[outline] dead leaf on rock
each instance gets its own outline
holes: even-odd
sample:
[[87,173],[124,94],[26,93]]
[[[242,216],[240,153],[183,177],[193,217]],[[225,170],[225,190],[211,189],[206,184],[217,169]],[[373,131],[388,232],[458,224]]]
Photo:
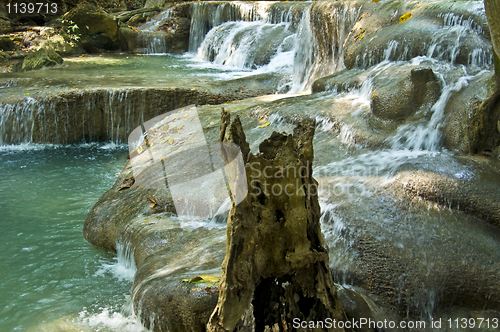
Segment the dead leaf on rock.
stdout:
[[135,183],[135,179],[134,177],[130,177],[123,180],[119,187],[118,191],[122,191],[123,190],[128,189]]
[[154,208],[158,203],[157,199],[153,196],[149,196],[146,198],[149,203],[150,201],[150,205],[148,205],[152,208]]

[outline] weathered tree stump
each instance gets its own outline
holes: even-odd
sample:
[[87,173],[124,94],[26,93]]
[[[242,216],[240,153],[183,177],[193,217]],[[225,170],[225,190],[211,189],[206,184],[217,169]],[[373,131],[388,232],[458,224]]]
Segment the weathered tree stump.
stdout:
[[301,121],[292,135],[273,132],[270,138],[260,144],[260,154],[251,154],[238,116],[231,125],[229,114],[223,111],[221,129],[221,141],[238,144],[241,148],[245,165],[248,194],[239,205],[233,203],[228,218],[226,252],[218,302],[207,326],[207,331],[290,331],[303,330],[313,322],[322,330],[343,330],[335,328],[335,323],[343,319],[342,309],[336,295],[336,291],[328,264],[328,252],[320,227],[320,210],[317,194],[317,183],[312,176],[314,121]]

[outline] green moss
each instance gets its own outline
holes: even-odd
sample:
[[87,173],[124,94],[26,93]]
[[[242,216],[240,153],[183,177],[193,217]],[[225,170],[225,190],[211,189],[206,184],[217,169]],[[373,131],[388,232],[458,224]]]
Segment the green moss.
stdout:
[[500,59],[497,53],[493,50],[493,58],[495,70],[497,78],[500,78]]
[[35,70],[39,69],[43,67],[52,66],[63,63],[63,60],[60,55],[53,50],[49,48],[42,48],[32,53],[25,57],[24,60],[15,65],[15,71],[24,71]]

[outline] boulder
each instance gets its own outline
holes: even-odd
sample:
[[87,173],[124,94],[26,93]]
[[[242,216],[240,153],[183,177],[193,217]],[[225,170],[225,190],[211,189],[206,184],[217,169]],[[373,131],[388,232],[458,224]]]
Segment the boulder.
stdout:
[[409,76],[400,78],[396,77],[385,80],[377,79],[373,88],[375,92],[371,100],[371,108],[373,115],[379,118],[387,120],[403,120],[413,115],[424,105],[432,105],[440,98],[441,88],[438,78],[430,68],[413,68]]
[[[454,91],[450,97],[445,109],[445,113],[446,119],[443,123],[441,130],[444,146],[448,149],[456,151],[465,154],[477,153],[483,151],[482,138],[488,136],[492,138],[498,136],[498,132],[495,127],[496,120],[492,119],[492,123],[485,123],[486,114],[480,106],[487,98],[490,95],[494,94],[491,88],[493,85],[493,73],[489,72],[482,75],[473,80],[466,86],[458,91]],[[491,150],[494,146],[489,147]]]
[[[495,182],[479,196],[475,197],[469,194],[461,196],[459,186],[467,182],[448,179],[445,184],[434,182],[432,175],[419,172],[409,172],[394,181],[394,193],[388,188],[382,189],[375,184],[379,179],[365,189],[369,193],[352,198],[350,193],[329,192],[324,186],[326,194],[322,198],[327,208],[322,218],[322,228],[330,248],[331,268],[337,280],[363,288],[390,306],[399,317],[426,319],[438,316],[440,312],[451,306],[460,306],[472,310],[500,310],[500,293],[496,284],[490,281],[499,278],[500,265],[492,258],[500,254],[500,231],[485,211],[498,213],[498,194],[486,200],[487,192],[496,191]],[[436,205],[419,198],[423,195],[441,200],[445,196],[452,197],[451,192],[455,192],[460,199],[449,204]],[[477,210],[464,213],[467,207],[461,205],[470,199],[476,206]],[[321,179],[333,185],[342,181],[353,181],[344,177],[336,179]],[[405,187],[415,199],[409,199],[402,195]],[[485,221],[478,218],[480,209]],[[486,218],[490,218],[491,225],[486,222]],[[471,184],[472,192],[476,184]],[[436,180],[444,177],[437,175]]]
[[0,50],[7,51],[11,51],[16,49],[16,45],[12,39],[8,37],[1,37],[0,40]]
[[140,42],[139,35],[140,37],[140,32],[137,31],[128,27],[120,27],[119,30],[120,37],[121,41],[122,49],[128,50],[130,52],[136,53],[137,48],[141,47]]
[[341,92],[348,91],[354,88],[360,88],[363,83],[363,76],[364,71],[358,69],[354,69],[350,70],[346,68],[327,76],[320,78],[313,82],[311,89],[313,93],[318,93],[326,91],[334,91]]
[[190,19],[184,18],[182,17],[177,20],[175,25],[172,30],[168,33],[166,37],[167,47],[167,52],[172,53],[183,53],[188,51],[190,30]]
[[63,59],[58,53],[53,50],[49,48],[42,48],[25,57],[22,61],[16,64],[15,69],[17,71],[25,71],[41,69],[41,68],[46,67],[54,66],[63,63]]
[[458,210],[484,220],[493,226],[500,227],[500,193],[492,182],[478,180],[470,181],[465,181],[442,175],[430,172],[415,172],[403,172],[398,175],[392,185],[395,188],[409,197],[416,199],[421,199],[441,205],[450,209]]
[[0,52],[0,62],[3,62],[9,60],[11,58],[9,54],[5,52],[1,51]]
[[63,20],[73,21],[79,27],[74,32],[80,36],[83,46],[87,52],[97,52],[100,50],[117,50],[119,47],[119,31],[118,20],[101,9],[92,4],[81,4],[62,16]]

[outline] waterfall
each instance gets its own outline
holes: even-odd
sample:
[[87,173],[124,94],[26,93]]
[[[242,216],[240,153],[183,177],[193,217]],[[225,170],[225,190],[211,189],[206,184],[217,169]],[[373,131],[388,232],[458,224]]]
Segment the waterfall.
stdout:
[[[464,16],[450,12],[436,14],[431,25],[428,20],[425,24],[415,24],[415,30],[413,34],[409,34],[404,28],[394,27],[381,38],[387,38],[387,43],[382,46],[376,44],[368,43],[358,51],[354,62],[349,65],[353,67],[368,68],[384,61],[408,61],[419,56],[424,56],[455,65],[473,66],[478,70],[490,68],[493,64],[493,56],[490,43],[486,37],[489,33],[472,17],[465,18]],[[430,38],[420,36],[433,36]],[[397,29],[401,31],[396,33]]]
[[0,104],[0,144],[10,143],[11,141],[20,142],[31,142],[33,138],[33,133],[35,125],[35,113],[44,113],[44,105],[31,97],[28,97],[23,101],[13,104]]
[[189,52],[196,52],[202,43],[205,36],[212,28],[229,21],[251,21],[264,20],[266,16],[266,8],[269,4],[253,4],[226,2],[220,3],[206,2],[193,3],[190,33],[189,48]]
[[247,68],[254,69],[269,64],[272,58],[279,52],[286,52],[291,50],[291,43],[288,37],[291,35],[288,23],[272,24],[260,22],[226,22],[208,32],[201,45],[198,52],[198,57],[206,61],[210,61],[219,64],[243,69]]
[[[276,71],[288,75],[292,92],[299,92],[309,89],[314,80],[344,68],[342,47],[352,27],[358,18],[361,7],[335,4],[329,14],[323,14],[320,9],[312,12],[310,4],[290,4],[285,7],[281,4],[195,3],[193,9],[189,47],[190,52],[196,52],[200,60],[213,62],[217,64],[246,69],[259,70],[259,72]],[[325,19],[330,23],[322,24]]]
[[308,90],[316,79],[332,74],[344,68],[345,68],[343,47],[347,37],[360,15],[361,8],[347,4],[327,4],[326,11],[324,6],[314,6],[304,13],[299,29],[295,51],[295,56],[293,78],[293,87],[292,91],[297,92]]
[[162,25],[172,20],[172,13],[173,7],[171,7],[154,18],[152,18],[147,22],[143,24],[138,28],[141,32],[139,35],[139,43],[141,44],[145,54],[162,54],[167,53],[167,48],[166,35],[163,31],[159,31]]
[[459,78],[457,82],[446,85],[443,78],[442,80],[445,86],[439,100],[432,106],[431,111],[432,115],[428,123],[415,125],[413,124],[408,124],[400,126],[396,135],[389,138],[392,148],[396,150],[404,149],[413,150],[438,151],[440,148],[441,134],[440,129],[443,124],[445,108],[452,92],[458,91],[467,86],[469,82],[473,77],[468,75],[466,75]]
[[103,275],[109,272],[112,276],[121,281],[133,281],[137,270],[136,264],[135,264],[133,247],[131,243],[127,242],[124,243],[117,241],[116,246],[116,251],[117,255],[114,259],[114,262],[110,264],[105,263],[101,267],[96,273],[98,275]]
[[162,54],[167,53],[167,46],[164,32],[142,32],[139,36],[142,46],[143,44],[144,54]]
[[[143,111],[154,112],[145,101],[145,91],[137,90],[125,90],[116,91],[112,89],[100,89],[73,94],[55,96],[51,98],[36,100],[30,97],[15,104],[0,104],[0,144],[11,144],[32,142],[37,143],[67,144],[84,142],[101,141],[124,142],[131,130],[137,126],[143,116]],[[156,108],[152,104],[151,108]]]
[[292,79],[292,93],[299,92],[303,90],[313,68],[317,54],[317,43],[311,28],[310,13],[310,7],[304,13],[300,22],[294,47],[294,57]]

